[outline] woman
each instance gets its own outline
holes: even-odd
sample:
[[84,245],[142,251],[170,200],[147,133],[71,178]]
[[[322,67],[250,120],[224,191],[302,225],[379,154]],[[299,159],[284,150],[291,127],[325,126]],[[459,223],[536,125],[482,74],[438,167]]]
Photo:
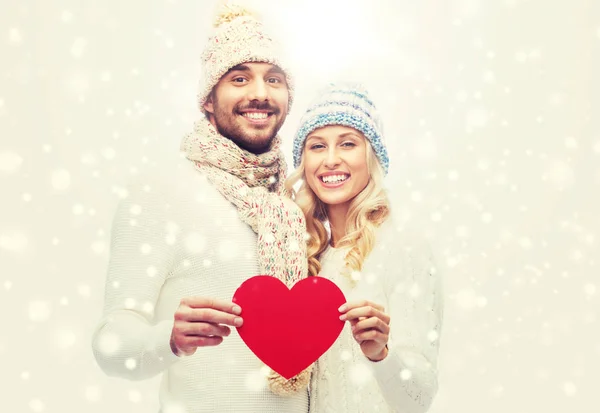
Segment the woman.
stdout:
[[438,340],[442,315],[440,284],[427,249],[402,239],[392,221],[389,201],[382,182],[389,163],[378,114],[366,91],[359,86],[347,85],[330,85],[314,102],[303,117],[294,141],[294,165],[297,169],[286,183],[289,190],[302,179],[294,198],[307,217],[309,273],[329,278],[339,286],[347,298],[347,303],[340,308],[340,318],[347,322],[338,340],[317,362],[312,372],[310,406],[311,413],[332,412],[391,412],[414,413],[427,411],[437,390],[437,364]]

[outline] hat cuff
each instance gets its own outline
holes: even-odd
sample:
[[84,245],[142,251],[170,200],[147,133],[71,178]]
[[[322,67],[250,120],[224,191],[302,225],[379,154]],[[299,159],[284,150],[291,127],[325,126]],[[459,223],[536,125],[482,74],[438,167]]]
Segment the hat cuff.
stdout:
[[343,111],[335,111],[324,114],[320,114],[303,123],[302,127],[298,131],[294,140],[296,146],[294,149],[294,168],[298,168],[301,162],[301,158],[304,144],[308,135],[315,130],[327,126],[341,125],[353,128],[361,132],[369,142],[379,161],[386,175],[388,171],[389,159],[386,147],[382,144],[382,140],[380,135],[375,128],[371,125],[372,121],[361,116],[351,115]]

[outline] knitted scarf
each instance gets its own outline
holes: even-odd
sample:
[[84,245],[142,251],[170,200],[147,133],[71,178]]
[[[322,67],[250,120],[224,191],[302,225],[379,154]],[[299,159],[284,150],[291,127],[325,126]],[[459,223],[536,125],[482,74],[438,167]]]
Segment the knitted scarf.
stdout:
[[[260,273],[277,277],[290,288],[298,281],[306,277],[308,272],[305,235],[306,231],[304,215],[301,210],[292,200],[284,185],[286,174],[286,164],[280,148],[281,142],[279,135],[275,137],[268,152],[257,155],[242,149],[229,139],[221,135],[204,116],[195,123],[193,131],[185,136],[181,145],[181,149],[198,170],[202,172],[224,197],[236,207],[241,220],[250,226],[258,235],[257,246]],[[304,388],[308,385],[311,367],[289,381],[272,371],[268,379],[270,389],[276,394],[289,395]]]

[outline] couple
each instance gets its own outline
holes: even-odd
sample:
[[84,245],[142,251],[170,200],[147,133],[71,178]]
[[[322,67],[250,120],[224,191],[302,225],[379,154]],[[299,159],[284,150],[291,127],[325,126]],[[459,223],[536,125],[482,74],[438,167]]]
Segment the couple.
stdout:
[[[113,223],[111,253],[106,286],[104,314],[94,333],[93,348],[99,365],[107,374],[139,381],[163,373],[160,391],[161,413],[235,412],[270,413],[320,412],[426,412],[437,390],[438,335],[441,325],[441,296],[429,253],[418,244],[401,240],[392,220],[383,180],[389,161],[377,112],[366,91],[350,85],[331,85],[317,97],[303,116],[293,144],[294,173],[286,180],[286,167],[277,133],[288,114],[293,98],[293,83],[277,48],[259,21],[240,9],[231,7],[217,19],[217,28],[203,55],[204,83],[199,98],[204,114],[181,144],[184,157],[152,179],[142,178],[120,204]],[[345,327],[336,342],[313,366],[289,381],[268,369],[247,348],[234,328],[243,325],[244,311],[231,301],[234,292],[246,279],[259,274],[274,275],[291,287],[295,282],[308,276],[327,277],[338,285],[348,300],[339,310]],[[274,312],[302,312],[302,308],[273,308]],[[301,180],[298,191],[292,187]]]

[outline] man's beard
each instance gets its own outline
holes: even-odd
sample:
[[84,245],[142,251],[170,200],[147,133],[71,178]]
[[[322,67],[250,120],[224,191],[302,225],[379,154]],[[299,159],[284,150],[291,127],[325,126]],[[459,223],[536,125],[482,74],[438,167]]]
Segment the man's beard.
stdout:
[[253,153],[259,154],[268,151],[274,138],[285,120],[285,115],[273,126],[269,125],[252,127],[245,127],[239,123],[243,121],[237,117],[243,117],[241,111],[251,109],[269,111],[274,118],[282,112],[278,107],[272,105],[268,102],[261,103],[256,101],[252,101],[247,105],[242,106],[238,105],[230,112],[220,106],[215,96],[213,101],[214,115],[213,113],[217,131],[223,136],[229,139],[235,143],[241,148]]

